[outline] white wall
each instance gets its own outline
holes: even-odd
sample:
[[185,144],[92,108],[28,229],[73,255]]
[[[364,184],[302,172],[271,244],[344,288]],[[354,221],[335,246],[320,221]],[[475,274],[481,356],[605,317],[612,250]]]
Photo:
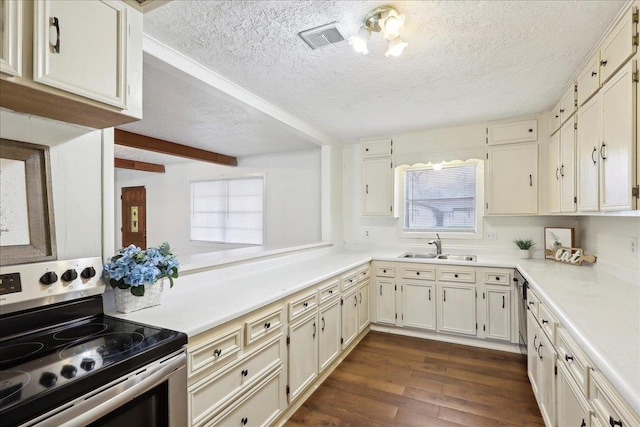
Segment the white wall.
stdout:
[[187,255],[230,248],[234,246],[189,241],[190,207],[190,181],[239,177],[255,174],[265,174],[266,183],[265,232],[265,246],[270,247],[290,246],[321,241],[321,227],[320,149],[303,151],[238,158],[239,165],[235,168],[201,162],[191,161],[166,166],[166,174],[151,173],[120,169],[116,169],[115,210],[116,224],[115,247],[121,247],[121,209],[120,196],[122,187],[145,185],[147,192],[147,246],[155,246],[167,240],[178,254]]
[[29,115],[0,110],[0,137],[13,140],[49,146],[51,169],[54,215],[58,259],[66,259],[98,256],[102,255],[102,149],[103,131],[90,129]]
[[631,237],[640,242],[640,217],[612,217],[592,216],[579,218],[578,223],[577,237],[579,245],[589,254],[595,254],[598,258],[597,263],[608,263],[617,265],[640,272],[640,255],[631,253]]

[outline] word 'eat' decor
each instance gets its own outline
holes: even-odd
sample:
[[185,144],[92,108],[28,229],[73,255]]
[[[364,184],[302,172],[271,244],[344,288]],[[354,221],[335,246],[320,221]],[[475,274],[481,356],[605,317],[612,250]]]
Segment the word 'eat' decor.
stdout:
[[590,255],[584,254],[583,249],[579,248],[560,247],[556,250],[545,249],[545,257],[550,258],[557,262],[574,265],[582,265],[583,262],[594,263],[596,262],[597,258],[595,255]]

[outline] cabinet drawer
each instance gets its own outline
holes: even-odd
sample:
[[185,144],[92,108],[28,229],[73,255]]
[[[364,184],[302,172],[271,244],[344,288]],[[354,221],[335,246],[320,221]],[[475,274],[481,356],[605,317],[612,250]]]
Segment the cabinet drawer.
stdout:
[[328,301],[339,295],[339,281],[335,281],[327,284],[321,287],[318,291],[319,300],[319,304],[323,304],[326,301]]
[[241,339],[241,328],[237,327],[232,330],[213,338],[193,347],[187,349],[188,372],[189,378],[209,368],[215,367],[217,369],[237,359],[240,350],[242,346]]
[[282,309],[279,309],[271,313],[247,322],[245,322],[246,334],[246,346],[250,345],[263,338],[268,336],[272,336],[280,331],[282,326]]
[[414,267],[416,268],[410,267],[412,268],[403,268],[402,273],[402,277],[406,279],[434,280],[436,279],[435,268]]
[[363,158],[390,157],[392,154],[392,140],[388,138],[379,140],[363,141],[362,144],[363,154]]
[[441,281],[456,282],[475,283],[476,279],[475,274],[475,270],[470,270],[455,268],[438,268],[438,279]]
[[533,291],[530,287],[529,287],[527,291],[527,306],[528,310],[532,313],[535,318],[538,319],[538,310],[540,302],[538,297]]
[[350,275],[342,277],[341,280],[342,286],[342,290],[345,290],[350,288],[356,284],[358,280],[358,275],[359,274],[355,273]]
[[634,415],[632,411],[618,394],[613,387],[599,371],[592,369],[590,371],[590,378],[589,399],[595,411],[596,415],[602,420],[605,425],[620,426],[624,427],[640,425],[640,419]]
[[394,277],[395,275],[395,267],[391,266],[386,266],[382,265],[376,267],[376,276],[381,277]]
[[501,285],[510,286],[511,282],[511,273],[507,271],[486,271],[484,277],[484,282],[488,284]]
[[558,323],[556,318],[552,315],[546,304],[539,304],[538,317],[539,322],[542,329],[547,336],[547,337],[554,346],[556,343],[556,328]]
[[582,352],[580,348],[563,328],[558,328],[557,341],[557,346],[558,358],[561,364],[565,366],[571,375],[580,387],[582,392],[586,395],[588,392],[588,384],[587,377],[589,368],[587,358]]
[[597,92],[600,86],[600,75],[599,71],[600,53],[598,50],[589,60],[578,76],[577,81],[577,100],[578,106],[582,106],[593,94]]
[[239,361],[228,368],[205,378],[189,388],[189,411],[192,424],[196,425],[212,414],[231,398],[252,385],[277,365],[281,363],[280,336],[249,356]]
[[289,303],[289,320],[291,321],[306,313],[309,313],[316,309],[318,304],[317,293],[315,290],[310,294],[308,294],[294,301]]
[[537,119],[529,120],[490,126],[488,128],[488,145],[493,145],[513,143],[524,142],[531,142],[537,140]]
[[270,425],[275,418],[280,414],[282,397],[281,388],[281,376],[282,368],[280,368],[272,373],[252,390],[223,413],[206,424],[206,426],[230,426],[253,427]]
[[362,282],[366,280],[370,277],[370,269],[368,265],[367,266],[359,270],[357,274],[357,278],[359,282]]

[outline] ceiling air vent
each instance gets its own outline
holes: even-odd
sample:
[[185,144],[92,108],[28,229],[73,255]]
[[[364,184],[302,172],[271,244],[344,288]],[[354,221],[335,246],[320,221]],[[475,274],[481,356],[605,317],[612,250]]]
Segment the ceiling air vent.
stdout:
[[299,35],[313,50],[318,49],[339,42],[344,41],[345,39],[338,27],[337,21],[332,23],[328,24],[300,32]]

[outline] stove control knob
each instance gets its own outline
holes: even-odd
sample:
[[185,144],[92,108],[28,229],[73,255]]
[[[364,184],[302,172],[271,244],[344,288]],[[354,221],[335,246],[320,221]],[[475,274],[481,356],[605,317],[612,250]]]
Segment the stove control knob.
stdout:
[[70,270],[66,270],[62,275],[62,280],[68,282],[70,282],[74,280],[78,277],[78,274],[76,270],[74,269],[68,269]]
[[58,277],[56,273],[52,271],[50,271],[43,274],[40,279],[40,283],[44,285],[51,285],[57,281]]
[[91,371],[95,366],[96,361],[90,358],[84,358],[81,363],[80,366],[80,367],[86,371]]
[[81,272],[81,276],[86,279],[89,279],[95,276],[96,274],[94,267],[87,267]]
[[75,377],[77,373],[77,369],[74,365],[67,364],[62,367],[60,374],[67,379],[71,379]]
[[53,387],[55,385],[57,381],[57,377],[54,373],[50,372],[44,372],[41,377],[39,383],[43,386],[47,388]]

